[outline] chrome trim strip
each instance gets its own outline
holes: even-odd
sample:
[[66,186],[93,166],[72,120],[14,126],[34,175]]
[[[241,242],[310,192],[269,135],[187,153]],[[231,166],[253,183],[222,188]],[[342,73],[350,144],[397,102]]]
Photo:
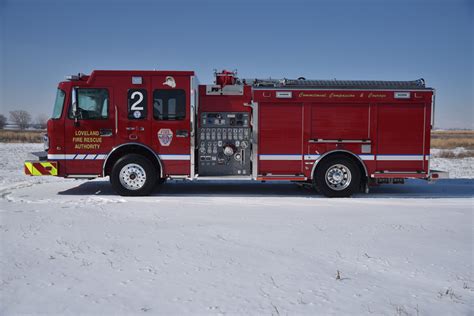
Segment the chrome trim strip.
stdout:
[[371,140],[346,140],[328,139],[311,139],[307,142],[312,143],[361,143],[370,144],[371,142]]
[[315,154],[311,155],[304,155],[304,160],[316,160],[321,156],[318,154]]
[[258,133],[259,123],[258,125],[259,117],[259,110],[258,103],[256,102],[251,101],[250,105],[252,109],[252,117],[251,121],[252,131],[252,169],[251,173],[254,180],[256,180],[258,176],[258,165],[259,161],[258,156],[258,139],[259,135]]
[[199,176],[194,179],[196,180],[237,180],[241,181],[243,180],[245,181],[254,180],[252,176]]
[[118,131],[118,109],[116,105],[116,104],[114,105],[115,109],[115,133],[117,137]]
[[77,155],[73,154],[47,154],[47,159],[50,160],[68,160],[75,159],[73,158]]
[[[354,154],[355,155],[359,157],[359,158],[363,160],[372,161],[376,160],[375,155],[371,154],[362,154],[358,155]],[[321,155],[315,154],[313,155],[304,155],[304,160],[311,160],[313,161],[319,159]]]
[[104,154],[48,154],[47,157],[48,160],[101,160],[105,159],[106,155]]
[[301,154],[294,154],[296,155],[288,154],[261,154],[260,156],[259,154],[259,159],[263,161],[270,161],[268,160],[277,161],[284,161],[282,160],[289,161],[301,161],[303,158]]
[[379,161],[423,161],[424,159],[424,155],[377,155],[376,160]]
[[371,137],[371,111],[372,103],[369,103],[368,108],[368,139],[372,138]]
[[168,178],[172,180],[174,179],[179,180],[183,180],[187,179],[191,180],[191,178],[190,178],[186,175],[169,175]]
[[195,112],[196,104],[196,100],[198,96],[197,90],[195,90],[195,76],[191,76],[190,79],[190,178],[193,179],[195,174],[195,135],[196,135],[195,131],[196,127],[195,124],[195,120],[196,110]]
[[170,160],[191,160],[191,155],[183,154],[164,154],[160,155],[160,157],[163,161]]
[[431,124],[431,128],[434,128],[435,116],[435,103],[436,91],[435,89],[431,90],[433,91],[432,102],[432,109],[431,116],[432,114]]
[[84,179],[88,179],[97,178],[100,176],[96,174],[91,175],[87,175],[79,174],[81,175],[70,174],[72,175],[67,175],[66,178],[71,178]]
[[383,171],[377,171],[372,175],[379,174],[419,174],[423,175],[428,173],[424,173],[426,172],[421,173],[414,171]]
[[306,176],[302,175],[294,174],[278,174],[268,173],[265,175],[259,175],[259,177],[298,177],[302,178]]
[[[425,154],[425,150],[426,132],[426,108],[427,108],[426,104],[424,104],[423,111],[423,135],[422,148],[422,152],[424,156]],[[424,169],[425,165],[425,160],[423,156],[422,168]],[[427,168],[428,173],[429,172],[429,168]]]
[[[435,103],[436,91],[437,90],[433,89],[432,101],[431,116],[430,136],[429,151],[431,148],[431,131],[434,127],[435,117]],[[430,161],[428,161],[426,169],[429,171],[430,169]]]

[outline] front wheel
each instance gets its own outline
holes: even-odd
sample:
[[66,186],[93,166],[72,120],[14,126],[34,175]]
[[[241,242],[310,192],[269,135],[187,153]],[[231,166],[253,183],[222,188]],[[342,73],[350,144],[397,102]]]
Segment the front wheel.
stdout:
[[314,179],[314,184],[318,192],[328,197],[348,197],[357,192],[360,186],[361,176],[360,170],[354,161],[344,156],[338,156],[321,161],[316,167],[316,173]]
[[152,191],[157,181],[157,173],[156,169],[150,161],[141,155],[134,154],[130,154],[120,158],[114,165],[110,177],[110,181],[113,188],[117,193],[123,196],[140,196],[149,195]]

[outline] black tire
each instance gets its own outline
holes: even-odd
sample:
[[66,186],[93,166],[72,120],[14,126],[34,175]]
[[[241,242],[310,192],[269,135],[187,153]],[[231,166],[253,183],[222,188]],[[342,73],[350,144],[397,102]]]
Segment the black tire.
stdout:
[[[355,161],[345,156],[332,156],[334,157],[329,157],[320,162],[316,167],[315,175],[313,178],[313,183],[317,191],[327,197],[348,197],[357,192],[358,192],[361,184],[361,173],[359,168]],[[333,178],[327,175],[333,174],[334,172],[342,176],[341,181],[332,183]]]
[[[110,176],[110,181],[113,188],[117,194],[124,196],[145,196],[150,194],[154,188],[157,181],[157,170],[153,164],[148,159],[141,155],[135,154],[128,154],[117,160],[112,169]],[[121,178],[121,172],[123,171],[122,176],[122,181]]]

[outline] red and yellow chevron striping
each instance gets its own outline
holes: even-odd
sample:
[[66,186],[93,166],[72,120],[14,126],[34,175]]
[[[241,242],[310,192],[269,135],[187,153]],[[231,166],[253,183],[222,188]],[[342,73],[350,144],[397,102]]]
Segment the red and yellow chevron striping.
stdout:
[[24,164],[24,170],[26,175],[37,176],[45,176],[43,175],[57,176],[58,174],[58,169],[57,162],[51,161],[26,161]]

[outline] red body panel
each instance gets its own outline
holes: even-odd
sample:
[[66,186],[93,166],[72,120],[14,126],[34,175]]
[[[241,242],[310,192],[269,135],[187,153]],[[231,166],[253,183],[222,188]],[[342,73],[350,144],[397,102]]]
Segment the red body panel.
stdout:
[[[293,103],[287,102],[283,103],[259,102],[259,174],[273,174],[294,175],[302,173],[302,160],[294,156],[302,157],[303,153],[303,108],[301,103]],[[279,156],[286,157],[285,163],[279,160]],[[289,160],[292,158],[297,160]]]
[[310,135],[311,139],[327,139],[331,140],[340,139],[369,139],[369,108],[368,104],[360,103],[353,104],[349,103],[334,104],[328,103],[311,103],[311,122]]

